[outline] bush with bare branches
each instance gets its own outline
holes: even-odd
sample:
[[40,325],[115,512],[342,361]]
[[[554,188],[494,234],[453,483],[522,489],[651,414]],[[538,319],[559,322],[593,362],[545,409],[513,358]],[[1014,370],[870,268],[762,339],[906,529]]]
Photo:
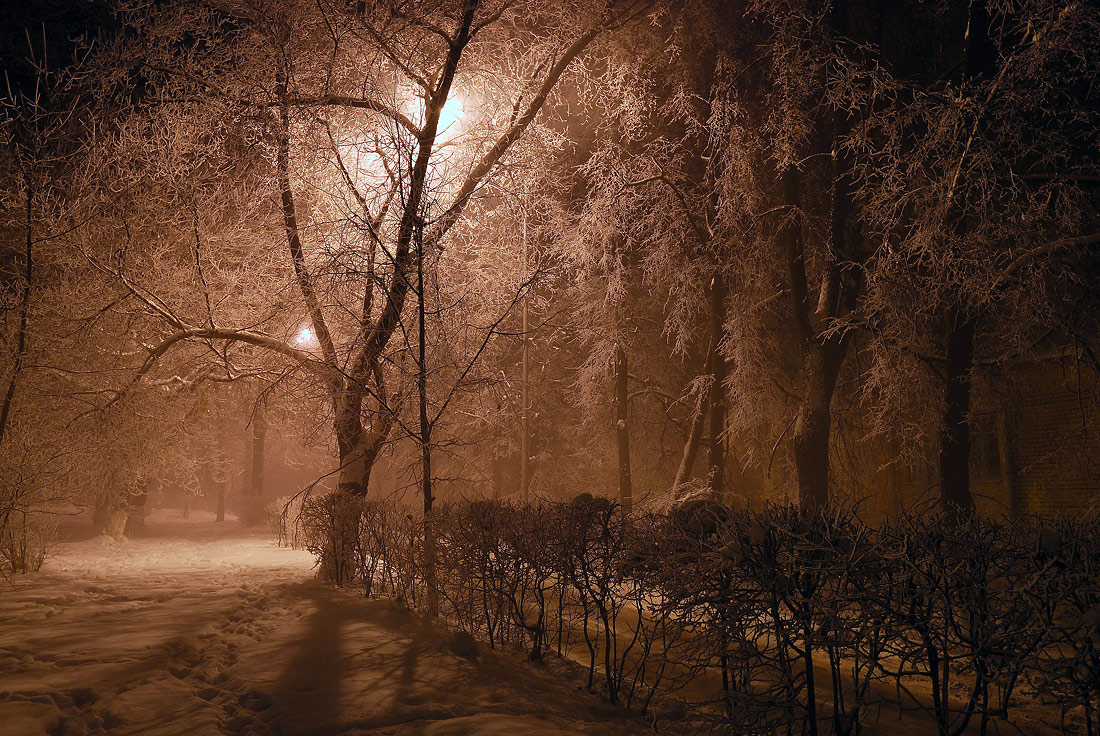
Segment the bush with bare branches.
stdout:
[[588,684],[613,702],[648,710],[658,698],[660,709],[722,733],[859,733],[875,705],[920,711],[944,734],[960,734],[977,722],[980,734],[1011,720],[1011,708],[1023,698],[1041,697],[1062,707],[1069,731],[1082,721],[1095,733],[1100,693],[1100,549],[1097,519],[995,521],[957,516],[908,514],[881,526],[868,525],[847,511],[807,511],[789,505],[739,512],[706,500],[689,501],[665,513],[624,515],[614,502],[584,494],[570,502],[535,506],[489,501],[444,504],[433,509],[431,525],[438,557],[434,576],[425,576],[422,560],[426,524],[402,505],[378,501],[349,503],[327,496],[308,502],[303,512],[309,547],[337,583],[362,585],[366,595],[391,597],[427,611],[433,598],[441,615],[494,646],[523,648],[533,660],[553,651],[585,665]]

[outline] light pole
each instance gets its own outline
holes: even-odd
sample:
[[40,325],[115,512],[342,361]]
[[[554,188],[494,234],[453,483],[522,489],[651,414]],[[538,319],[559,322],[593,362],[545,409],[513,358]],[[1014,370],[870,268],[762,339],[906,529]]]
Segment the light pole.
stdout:
[[[529,405],[529,382],[528,295],[525,290],[522,306],[522,322],[521,329],[522,335],[521,372],[521,498],[523,503],[529,503],[530,461],[530,428]],[[524,281],[527,277],[527,228],[526,207],[522,211],[522,275]]]

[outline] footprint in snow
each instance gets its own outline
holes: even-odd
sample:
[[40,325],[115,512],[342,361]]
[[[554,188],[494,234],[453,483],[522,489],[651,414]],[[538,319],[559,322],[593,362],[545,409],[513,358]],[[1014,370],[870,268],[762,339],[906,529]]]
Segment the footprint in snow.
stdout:
[[239,696],[238,703],[245,709],[249,711],[257,712],[265,710],[273,705],[270,697],[266,694],[254,691],[249,691]]

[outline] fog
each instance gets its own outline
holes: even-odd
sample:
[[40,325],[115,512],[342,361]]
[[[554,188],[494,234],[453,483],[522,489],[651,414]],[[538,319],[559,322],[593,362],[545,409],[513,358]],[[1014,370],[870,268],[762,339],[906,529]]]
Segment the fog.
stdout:
[[1100,11],[1092,1],[642,0],[157,0],[6,2],[0,41],[0,718],[3,734],[643,734],[1100,733],[1100,518],[1100,357]]

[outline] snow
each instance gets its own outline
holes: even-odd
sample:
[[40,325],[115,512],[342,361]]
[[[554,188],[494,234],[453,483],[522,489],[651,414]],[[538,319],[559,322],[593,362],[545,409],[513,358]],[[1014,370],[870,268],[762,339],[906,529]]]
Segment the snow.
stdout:
[[387,601],[369,600],[316,583],[310,554],[277,546],[269,533],[244,529],[235,521],[215,523],[210,515],[195,511],[184,521],[177,511],[157,511],[143,534],[121,543],[107,537],[64,541],[38,574],[17,577],[0,592],[0,736],[108,734],[164,736],[240,734],[423,734],[429,736],[540,734],[651,734],[647,723],[604,704],[551,670],[483,647],[476,658],[458,657],[447,645],[450,632],[437,622],[427,622]]

